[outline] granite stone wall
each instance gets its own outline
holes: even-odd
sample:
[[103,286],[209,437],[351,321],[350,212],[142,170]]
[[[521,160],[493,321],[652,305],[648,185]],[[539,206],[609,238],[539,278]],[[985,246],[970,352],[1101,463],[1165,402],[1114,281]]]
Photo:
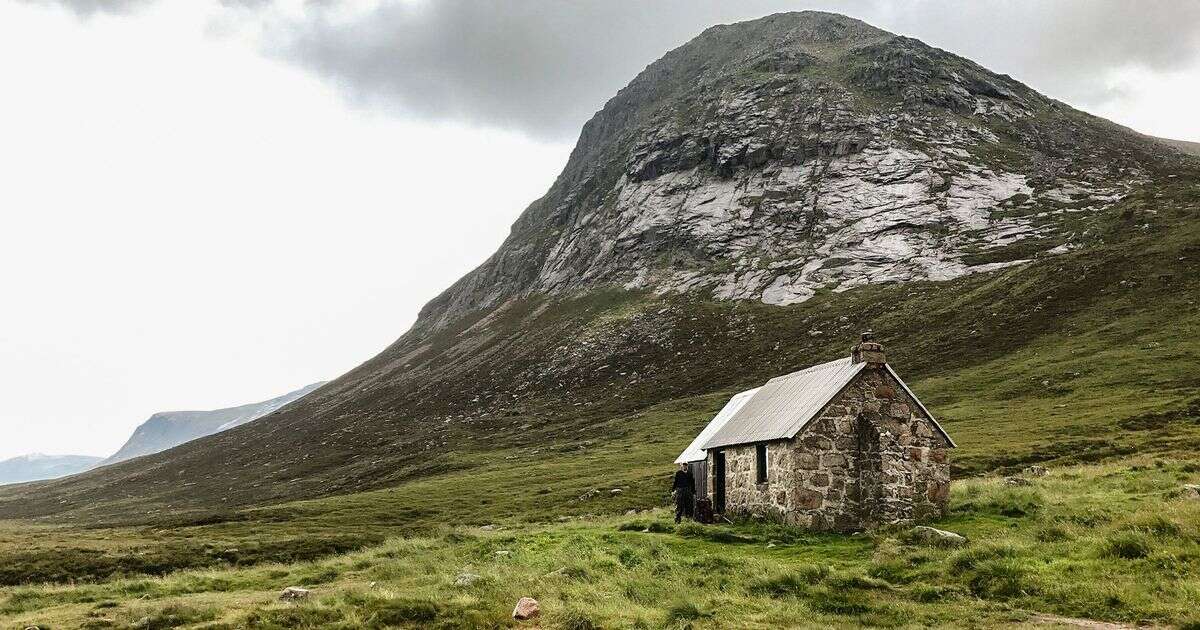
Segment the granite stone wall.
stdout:
[[[769,518],[816,530],[853,531],[893,522],[915,520],[945,513],[950,484],[947,450],[950,445],[902,387],[883,369],[868,367],[794,439],[767,443],[767,483],[756,483],[755,445],[726,447],[726,513]],[[714,470],[710,453],[709,471]]]

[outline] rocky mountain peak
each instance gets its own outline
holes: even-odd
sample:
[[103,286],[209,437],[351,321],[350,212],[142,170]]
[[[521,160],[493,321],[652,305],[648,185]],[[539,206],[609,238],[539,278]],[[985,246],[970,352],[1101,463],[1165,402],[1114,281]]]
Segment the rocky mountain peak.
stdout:
[[801,11],[712,28],[650,65],[587,123],[565,169],[547,194],[528,207],[497,254],[424,308],[414,334],[435,330],[469,312],[532,293],[571,294],[608,286],[664,292],[699,292],[719,298],[786,304],[803,301],[820,291],[842,291],[870,283],[950,279],[1088,245],[1089,218],[1118,202],[1168,162],[1184,158],[1159,143],[1045,97],[1017,81],[914,39],[893,35],[854,19],[827,13]]

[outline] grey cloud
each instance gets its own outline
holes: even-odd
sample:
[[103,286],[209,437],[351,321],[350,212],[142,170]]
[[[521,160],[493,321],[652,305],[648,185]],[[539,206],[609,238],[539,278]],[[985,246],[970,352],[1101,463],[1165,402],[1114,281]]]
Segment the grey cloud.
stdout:
[[996,71],[1009,74],[1053,95],[1087,108],[1120,96],[1103,88],[1104,71],[1125,65],[1139,65],[1155,70],[1169,70],[1196,63],[1200,44],[1200,2],[1097,0],[992,0],[968,3],[948,0],[923,0],[901,3],[878,0],[850,0],[803,3],[767,0],[738,2],[659,0],[651,3],[622,0],[528,0],[521,2],[438,0],[420,5],[386,4],[349,22],[327,21],[318,10],[307,23],[289,25],[277,53],[335,82],[359,103],[388,106],[407,115],[511,128],[542,138],[566,139],[618,89],[647,64],[712,24],[752,18],[778,11],[814,8],[843,12],[894,32],[910,35],[974,59]]
[[288,28],[281,54],[339,84],[358,102],[391,107],[410,115],[516,129],[539,137],[560,139],[577,133],[579,126],[641,68],[721,18],[733,19],[768,12],[780,2],[747,2],[730,11],[719,2],[635,2],[619,0],[576,2],[537,1],[519,2],[440,0],[419,5],[386,4],[350,23],[329,21],[320,14],[298,28]]
[[[265,51],[315,73],[341,88],[348,99],[366,106],[384,108],[403,116],[513,129],[542,139],[569,140],[587,118],[642,68],[711,25],[749,19],[780,11],[810,9],[837,11],[972,58],[988,68],[1011,75],[1048,94],[1084,108],[1097,108],[1123,95],[1103,82],[1107,71],[1128,65],[1161,72],[1200,66],[1200,2],[1171,0],[971,0],[817,0],[801,3],[788,0],[426,0],[419,3],[382,0],[377,7],[348,19],[340,13],[338,0],[309,0],[303,19],[270,10],[273,0],[216,0],[226,7],[247,8],[266,24]],[[154,0],[24,0],[28,2],[59,2],[86,16],[97,11],[126,12]]]

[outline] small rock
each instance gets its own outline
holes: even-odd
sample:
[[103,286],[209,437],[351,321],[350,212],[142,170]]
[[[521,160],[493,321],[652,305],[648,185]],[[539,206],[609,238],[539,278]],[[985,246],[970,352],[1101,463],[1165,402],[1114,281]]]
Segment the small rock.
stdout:
[[511,555],[511,551],[505,550],[497,550],[494,555],[498,557],[507,557]]
[[632,516],[638,514],[638,510],[636,509],[630,509],[625,512],[626,517],[627,516]]
[[1200,500],[1200,485],[1188,484],[1183,486],[1183,494],[1184,498],[1196,500]]
[[967,543],[967,539],[963,536],[959,534],[926,526],[916,526],[911,533],[911,539],[915,542],[922,544],[934,546],[954,547],[961,546]]
[[561,567],[544,575],[544,577],[551,578],[564,577],[566,574],[566,567]]
[[579,500],[587,500],[593,498],[599,494],[599,490],[594,488],[587,491],[579,496]]
[[572,518],[568,516],[559,516],[557,519],[558,522],[569,522]]
[[538,601],[529,597],[522,597],[516,605],[512,614],[513,619],[524,620],[535,618],[540,615],[540,607]]
[[287,587],[282,592],[279,599],[286,601],[291,601],[305,599],[309,597],[311,593],[310,590],[298,587]]
[[475,582],[482,578],[481,576],[473,573],[465,572],[458,574],[454,582],[455,586],[463,587],[472,585]]
[[1024,469],[1024,474],[1034,477],[1043,477],[1048,474],[1048,470],[1044,466],[1033,465],[1035,466],[1030,466]]
[[1029,486],[1033,484],[1030,480],[1019,477],[1004,477],[1004,483],[1009,486]]
[[623,493],[623,490],[619,488],[615,488],[610,490],[610,494],[613,495],[619,495]]
[[504,528],[492,524],[488,524],[478,528],[482,531],[497,531]]

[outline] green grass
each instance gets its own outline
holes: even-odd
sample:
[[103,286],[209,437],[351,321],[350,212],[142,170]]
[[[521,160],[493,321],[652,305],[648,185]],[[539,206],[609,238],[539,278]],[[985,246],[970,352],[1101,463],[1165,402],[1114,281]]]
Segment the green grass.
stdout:
[[[855,536],[818,534],[755,521],[714,527],[673,524],[664,508],[629,516],[594,516],[543,525],[509,519],[491,531],[465,525],[394,537],[374,546],[313,561],[239,566],[228,562],[205,570],[181,570],[158,577],[129,577],[0,588],[0,618],[6,626],[41,624],[45,627],[465,628],[519,625],[508,617],[518,597],[535,596],[543,607],[542,628],[647,627],[831,627],[869,625],[880,627],[959,626],[966,618],[996,628],[1019,623],[1036,613],[1126,622],[1187,623],[1200,605],[1200,502],[1179,497],[1178,487],[1200,480],[1195,461],[1140,458],[1107,464],[1058,468],[1029,487],[1013,488],[990,476],[956,483],[949,517],[931,524],[964,534],[970,542],[963,548],[925,547],[908,543],[903,527]],[[280,590],[293,584],[314,589],[310,601],[292,604],[275,601]],[[134,543],[134,531],[100,530],[115,545]],[[454,585],[462,571],[481,576],[467,586]],[[298,532],[307,528],[302,520],[279,525]]]

